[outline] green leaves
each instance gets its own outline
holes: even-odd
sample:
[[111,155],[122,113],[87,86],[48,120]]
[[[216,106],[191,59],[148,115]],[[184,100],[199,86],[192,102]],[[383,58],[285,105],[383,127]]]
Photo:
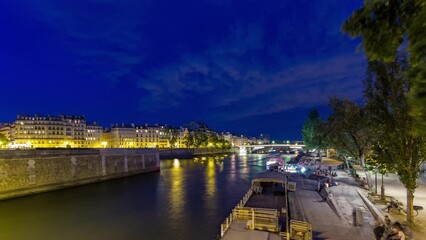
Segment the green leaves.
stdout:
[[347,157],[352,157],[360,161],[361,165],[364,165],[364,159],[369,151],[369,147],[372,135],[371,133],[374,129],[371,128],[369,116],[365,108],[361,106],[356,102],[345,99],[332,98],[330,101],[330,105],[331,113],[328,119],[327,126],[328,132],[327,137],[329,145]]
[[[369,62],[369,73],[366,82],[366,90],[367,106],[377,129],[374,136],[375,142],[372,148],[372,152],[369,157],[370,162],[385,169],[396,172],[400,180],[409,192],[413,194],[417,186],[417,180],[419,176],[420,166],[425,160],[426,152],[425,134],[416,132],[414,122],[409,113],[407,94],[410,88],[411,83],[407,77],[405,63],[398,58],[395,62],[373,61]],[[412,222],[412,216],[407,215],[407,221]]]
[[322,135],[320,127],[320,124],[322,120],[320,119],[318,111],[316,109],[312,109],[309,113],[308,115],[308,119],[306,120],[302,130],[302,136],[304,143],[308,149],[317,149],[322,147]]
[[362,37],[362,45],[366,52],[368,59],[372,61],[380,60],[386,62],[393,62],[397,60],[397,53],[401,50],[409,54],[409,73],[413,82],[410,94],[410,102],[411,109],[410,113],[416,121],[416,128],[421,131],[426,132],[426,30],[426,2],[423,0],[365,0],[364,6],[354,12],[345,22],[341,28],[344,32],[353,37]]
[[[420,165],[425,160],[426,148],[425,138],[426,130],[426,2],[422,0],[364,0],[364,6],[357,10],[353,14],[343,25],[342,30],[353,37],[362,37],[362,44],[366,52],[369,63],[367,78],[365,82],[366,86],[365,95],[367,99],[367,106],[372,122],[378,128],[374,132],[374,139],[370,154],[367,161],[383,168],[396,171],[401,181],[407,189],[407,204],[408,208],[407,221],[413,222],[412,212],[413,194],[417,186],[417,179],[419,175]],[[402,56],[409,56],[407,61],[400,56],[402,51]],[[408,102],[408,90],[410,98]]]
[[396,53],[398,48],[403,42],[406,23],[406,17],[401,18],[402,1],[371,1],[365,1],[365,2],[363,7],[355,11],[351,17],[342,25],[342,30],[353,37],[358,37],[362,35],[363,45],[369,58],[373,60],[380,59],[387,61],[391,61],[395,59]]
[[0,148],[4,148],[5,147],[9,144],[9,140],[7,139],[5,135],[0,133]]

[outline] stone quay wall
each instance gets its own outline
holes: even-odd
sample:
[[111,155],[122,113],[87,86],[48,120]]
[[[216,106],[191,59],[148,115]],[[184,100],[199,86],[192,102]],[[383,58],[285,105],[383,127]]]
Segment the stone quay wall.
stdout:
[[111,179],[160,170],[159,151],[151,149],[49,149],[38,149],[34,150],[4,150],[0,151],[0,199],[4,199],[16,197],[63,188]]

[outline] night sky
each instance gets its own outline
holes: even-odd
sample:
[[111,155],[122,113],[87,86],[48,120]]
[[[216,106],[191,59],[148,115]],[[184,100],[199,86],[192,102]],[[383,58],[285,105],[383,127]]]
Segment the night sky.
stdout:
[[237,0],[63,0],[5,0],[0,2],[0,122],[13,122],[18,114],[60,114],[85,115],[87,120],[100,122],[105,127],[113,123],[162,123],[179,126],[190,121],[206,122],[213,129],[254,136],[261,133],[268,133],[275,139],[301,139],[301,128],[309,110],[317,106],[325,115],[328,99],[332,96],[346,97],[356,100],[361,99],[366,62],[363,52],[358,51],[360,40],[354,40],[342,33],[341,26],[344,21],[364,1],[342,0]]

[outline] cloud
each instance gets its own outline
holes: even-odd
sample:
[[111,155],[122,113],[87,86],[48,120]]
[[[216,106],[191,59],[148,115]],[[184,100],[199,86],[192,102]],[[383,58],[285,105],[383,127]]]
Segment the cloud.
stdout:
[[[274,44],[269,44],[266,40],[265,28],[262,20],[254,23],[244,24],[237,23],[230,28],[228,37],[222,41],[212,45],[203,52],[184,56],[176,62],[148,71],[145,78],[141,79],[138,86],[149,94],[141,102],[141,110],[146,111],[163,111],[187,104],[187,100],[197,95],[197,102],[189,105],[211,110],[204,116],[219,119],[232,120],[252,116],[278,112],[297,107],[308,107],[326,104],[330,96],[343,96],[358,100],[362,93],[362,81],[365,69],[365,60],[361,54],[347,53],[341,53],[329,56],[314,57],[313,60],[306,60],[305,56],[290,58],[285,56],[281,57],[271,53],[271,49],[283,48]],[[154,106],[148,102],[162,103]]]
[[177,3],[173,1],[71,1],[47,1],[33,1],[27,7],[36,24],[48,25],[63,41],[75,59],[75,66],[87,76],[111,87],[130,82],[130,87],[137,86],[140,91],[139,112],[158,113],[165,111],[177,111],[189,113],[195,109],[201,118],[229,120],[278,112],[297,107],[308,107],[326,103],[329,96],[344,96],[358,100],[362,93],[362,82],[365,67],[364,56],[354,54],[354,45],[340,33],[340,24],[352,10],[344,3],[337,1],[279,1],[271,5],[256,1],[244,1],[244,10],[239,1],[186,1]]

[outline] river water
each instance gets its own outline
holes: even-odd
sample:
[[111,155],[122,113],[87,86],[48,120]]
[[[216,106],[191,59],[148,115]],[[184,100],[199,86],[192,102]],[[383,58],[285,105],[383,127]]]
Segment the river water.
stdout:
[[117,239],[156,239],[209,240],[218,238],[220,231],[220,225],[248,190],[251,180],[256,174],[265,170],[265,165],[268,155],[250,155],[244,156],[230,155],[226,157],[212,157],[195,159],[175,160],[161,160],[161,171],[157,172],[66,189],[30,196],[0,202],[0,240],[24,240],[41,239],[45,240],[78,239],[102,240]]

